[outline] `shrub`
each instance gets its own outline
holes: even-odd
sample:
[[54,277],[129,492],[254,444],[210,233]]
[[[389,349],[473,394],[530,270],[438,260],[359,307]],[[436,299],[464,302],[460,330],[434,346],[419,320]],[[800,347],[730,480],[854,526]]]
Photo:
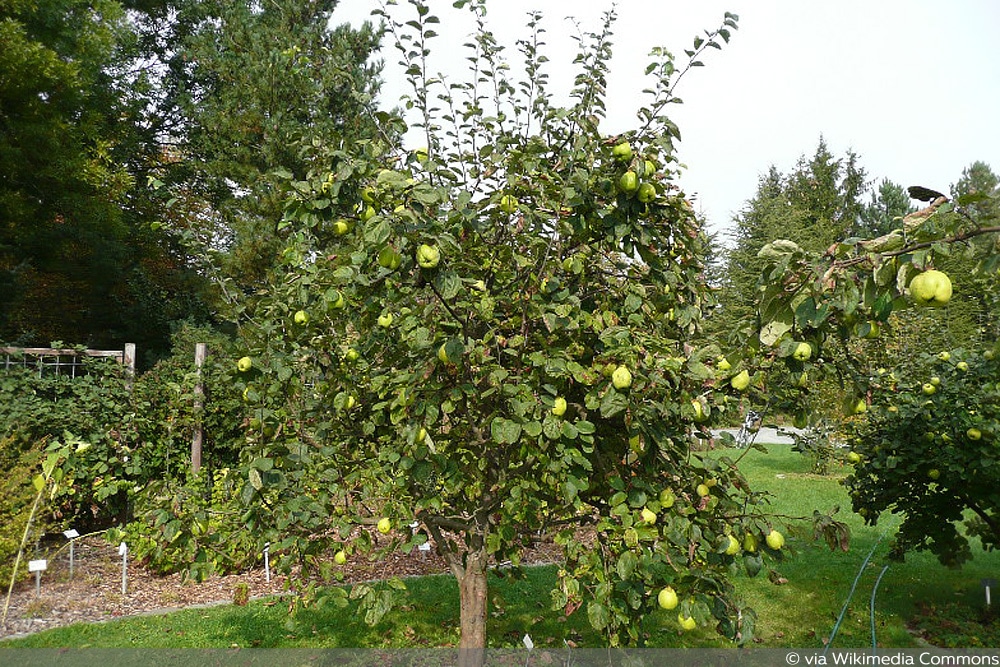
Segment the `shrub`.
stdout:
[[29,518],[36,492],[31,482],[33,478],[38,472],[41,456],[41,446],[37,443],[25,445],[13,437],[7,436],[0,439],[0,466],[6,472],[0,480],[0,583],[9,581],[24,530]]

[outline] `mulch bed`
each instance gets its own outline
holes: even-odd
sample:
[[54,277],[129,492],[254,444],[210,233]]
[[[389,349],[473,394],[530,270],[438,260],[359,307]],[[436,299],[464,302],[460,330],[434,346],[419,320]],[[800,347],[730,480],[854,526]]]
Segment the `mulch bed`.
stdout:
[[[68,551],[62,550],[42,574],[40,591],[37,595],[34,576],[18,583],[11,598],[5,624],[0,624],[0,639],[28,634],[80,622],[100,622],[129,616],[169,612],[184,608],[232,603],[237,585],[246,584],[251,598],[288,594],[287,579],[272,572],[270,583],[266,579],[263,562],[258,569],[243,573],[212,577],[202,582],[186,580],[179,574],[157,575],[136,564],[129,562],[127,592],[122,596],[122,560],[117,547],[97,537],[79,538],[74,547],[74,577],[69,577]],[[444,573],[449,571],[444,559],[436,553],[415,551],[410,554],[393,553],[377,561],[350,561],[341,567],[347,584],[370,580]],[[559,556],[557,548],[550,543],[542,543],[525,556],[524,563],[554,562]],[[0,595],[6,600],[6,585]]]

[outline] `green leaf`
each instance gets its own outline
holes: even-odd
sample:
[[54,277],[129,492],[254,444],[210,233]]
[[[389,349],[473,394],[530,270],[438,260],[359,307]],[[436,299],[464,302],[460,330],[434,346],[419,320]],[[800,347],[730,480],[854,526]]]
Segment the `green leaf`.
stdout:
[[384,219],[375,219],[379,221],[371,225],[371,221],[365,226],[364,233],[364,238],[367,243],[376,246],[381,246],[385,244],[390,235],[391,229],[388,221]]
[[817,307],[817,305],[813,297],[809,297],[799,304],[795,311],[795,321],[801,327],[819,327],[826,319],[829,313],[829,305],[825,303]]
[[456,297],[461,290],[462,286],[461,280],[455,272],[451,271],[441,271],[434,277],[434,284],[443,299],[450,301]]
[[608,390],[605,394],[600,403],[600,413],[603,418],[607,419],[613,417],[627,409],[628,405],[628,401],[626,396],[614,390]]
[[600,631],[607,627],[610,621],[610,616],[606,606],[595,601],[589,601],[587,609],[588,617],[589,621],[594,629]]
[[504,418],[496,417],[491,424],[491,434],[494,441],[500,444],[512,444],[518,442],[521,436],[522,428],[520,424]]
[[263,487],[263,482],[259,471],[255,468],[251,468],[248,473],[250,485],[257,491],[260,491]]
[[792,328],[792,323],[788,321],[784,321],[774,320],[763,327],[760,332],[759,337],[762,344],[769,346],[773,345]]
[[616,570],[619,577],[623,580],[628,580],[634,572],[638,564],[638,558],[634,552],[630,551],[625,551],[620,556],[616,565]]

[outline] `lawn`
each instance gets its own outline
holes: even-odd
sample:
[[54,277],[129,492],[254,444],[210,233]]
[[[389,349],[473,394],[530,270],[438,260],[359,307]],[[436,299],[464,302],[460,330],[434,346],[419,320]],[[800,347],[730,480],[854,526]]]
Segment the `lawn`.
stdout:
[[[994,640],[980,636],[983,630],[977,623],[984,601],[980,580],[1000,573],[1000,555],[978,552],[974,561],[960,570],[948,570],[927,554],[910,555],[904,563],[888,563],[887,554],[896,517],[885,517],[877,527],[866,526],[851,512],[840,478],[847,473],[846,467],[825,478],[810,474],[810,461],[787,446],[772,445],[766,453],[751,451],[740,464],[754,487],[772,491],[771,511],[780,516],[811,516],[814,509],[828,511],[840,505],[839,518],[849,524],[853,538],[848,552],[830,551],[823,542],[814,541],[806,523],[788,522],[787,558],[776,567],[785,583],[775,585],[763,573],[752,580],[741,574],[734,578],[739,598],[757,611],[757,645],[771,647],[822,647],[836,629],[832,644],[837,648],[871,646],[872,630],[869,608],[875,583],[887,564],[875,597],[875,632],[879,646],[908,647],[919,645],[905,624],[923,611],[923,618],[940,625],[934,615],[956,617],[949,625],[952,642],[959,646]],[[310,648],[365,647],[423,648],[454,645],[458,638],[458,593],[453,577],[441,576],[409,579],[402,605],[375,626],[367,626],[352,607],[318,606],[301,612],[290,623],[285,602],[277,598],[253,601],[246,607],[225,606],[60,628],[0,644],[5,647],[213,647]],[[590,630],[584,612],[565,617],[551,610],[549,592],[557,576],[554,566],[526,568],[522,577],[491,575],[492,610],[487,634],[495,646],[517,647],[527,632],[538,646],[601,646],[600,638]],[[645,628],[653,647],[691,646],[712,647],[729,646],[708,627],[681,634],[672,615],[665,612],[650,617]],[[845,613],[841,614],[855,579],[858,584]]]

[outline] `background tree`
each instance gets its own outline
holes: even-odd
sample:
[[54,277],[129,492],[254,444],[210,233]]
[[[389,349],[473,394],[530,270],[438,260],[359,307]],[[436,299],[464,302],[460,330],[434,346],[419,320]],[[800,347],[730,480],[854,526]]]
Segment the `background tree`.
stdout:
[[859,227],[856,234],[868,238],[877,237],[888,233],[898,225],[898,219],[916,210],[909,196],[903,187],[883,177],[877,189],[871,192],[870,200],[863,208]]
[[150,224],[162,203],[150,200],[146,177],[151,164],[162,157],[144,141],[145,104],[131,88],[126,63],[134,58],[132,25],[117,2],[84,3],[62,0],[39,6],[17,2],[0,10],[0,39],[4,45],[0,63],[0,181],[0,339],[16,343],[46,345],[53,339],[99,347],[118,347],[125,342],[136,342],[143,356],[167,349],[171,322],[193,316],[205,318],[204,283],[192,272],[180,247]]
[[739,328],[739,323],[754,316],[757,300],[757,281],[762,263],[758,254],[765,245],[776,239],[792,239],[802,248],[812,251],[824,250],[836,241],[856,234],[861,226],[865,209],[861,198],[868,189],[864,171],[859,165],[857,156],[850,152],[843,158],[835,159],[822,137],[812,158],[801,157],[792,172],[784,175],[774,166],[759,180],[757,193],[736,217],[727,259],[726,280],[720,293],[720,301],[723,305],[710,327],[724,335]]
[[268,3],[177,0],[135,3],[131,15],[138,36],[132,76],[148,107],[148,141],[162,153],[151,173],[166,186],[164,193],[173,199],[174,214],[169,227],[188,235],[196,234],[222,254],[221,269],[244,289],[257,288],[283,244],[275,227],[282,205],[271,173],[280,168],[302,179],[309,169],[321,167],[307,161],[314,155],[300,149],[303,141],[318,142],[340,149],[360,142],[392,140],[392,124],[386,114],[375,115],[370,102],[377,89],[379,63],[371,59],[380,35],[369,23],[356,30],[347,25],[331,28],[329,19],[337,0],[283,0]]

